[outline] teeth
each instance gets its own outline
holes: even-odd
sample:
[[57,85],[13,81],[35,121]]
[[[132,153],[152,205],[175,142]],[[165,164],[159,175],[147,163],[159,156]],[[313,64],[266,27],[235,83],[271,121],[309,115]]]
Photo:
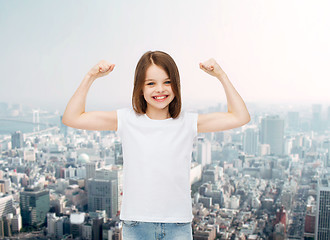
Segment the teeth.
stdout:
[[156,99],[162,99],[166,98],[166,96],[163,96],[159,97],[153,97]]

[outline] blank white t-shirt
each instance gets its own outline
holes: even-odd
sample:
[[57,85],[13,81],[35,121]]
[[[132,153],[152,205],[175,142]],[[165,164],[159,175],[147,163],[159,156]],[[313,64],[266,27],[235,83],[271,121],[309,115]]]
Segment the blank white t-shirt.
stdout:
[[118,125],[117,134],[121,138],[123,151],[123,196],[120,217],[121,220],[141,221],[150,222],[191,222],[193,218],[190,183],[190,171],[193,143],[194,139],[197,135],[197,113],[182,111],[177,119],[170,118],[162,120],[155,120],[151,119],[145,114],[138,114],[131,108],[123,108],[117,110]]

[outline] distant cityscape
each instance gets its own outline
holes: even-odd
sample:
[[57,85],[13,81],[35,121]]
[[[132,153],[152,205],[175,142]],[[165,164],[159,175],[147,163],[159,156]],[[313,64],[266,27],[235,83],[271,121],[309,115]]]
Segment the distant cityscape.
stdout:
[[[305,239],[330,240],[330,106],[325,104],[313,104],[297,107],[288,104],[276,105],[264,105],[253,103],[247,104],[252,120],[245,126],[227,131],[210,133],[199,133],[195,140],[192,154],[191,171],[191,197],[194,218],[192,224],[194,240],[230,239],[234,240],[285,239]],[[63,112],[37,109],[32,109],[21,104],[0,103],[0,239],[99,239],[122,240],[122,223],[119,218],[123,191],[122,180],[123,160],[121,140],[114,131],[90,131],[70,128],[64,125],[61,120]],[[227,111],[227,106],[221,103],[200,109],[190,108],[186,110],[201,113]]]

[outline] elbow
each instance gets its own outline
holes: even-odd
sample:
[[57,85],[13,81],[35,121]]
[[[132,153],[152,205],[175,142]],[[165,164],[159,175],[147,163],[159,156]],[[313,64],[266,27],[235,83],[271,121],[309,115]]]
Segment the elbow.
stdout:
[[63,117],[62,118],[62,123],[67,126],[70,127],[70,125],[67,119]]
[[62,119],[62,124],[66,125],[67,126],[69,125]]
[[80,128],[78,127],[79,123],[79,120],[80,116],[76,117],[72,116],[64,116],[63,114],[62,119],[62,123],[67,126],[73,128]]
[[245,121],[244,125],[250,122],[251,120],[250,114],[248,113],[246,118]]
[[241,118],[240,119],[238,126],[239,124],[239,127],[243,126],[247,124],[251,121],[251,118],[249,114],[247,114],[247,115]]

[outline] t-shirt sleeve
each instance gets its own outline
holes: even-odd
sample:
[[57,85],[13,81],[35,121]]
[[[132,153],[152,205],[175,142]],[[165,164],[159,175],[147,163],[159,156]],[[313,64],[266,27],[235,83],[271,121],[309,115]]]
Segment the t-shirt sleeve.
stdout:
[[119,137],[123,136],[122,135],[123,128],[125,119],[127,116],[127,114],[129,110],[128,108],[123,108],[115,110],[117,111],[117,131],[116,131]]

